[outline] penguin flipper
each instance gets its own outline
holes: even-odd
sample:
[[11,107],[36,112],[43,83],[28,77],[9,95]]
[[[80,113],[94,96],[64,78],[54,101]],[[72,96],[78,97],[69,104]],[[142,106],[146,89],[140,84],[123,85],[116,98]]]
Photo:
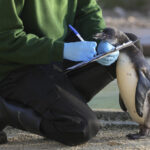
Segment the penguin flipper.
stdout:
[[124,103],[120,94],[119,92],[119,103],[122,110],[126,112],[127,110],[127,109]]
[[144,69],[140,69],[137,71],[138,75],[138,81],[136,89],[135,104],[136,102],[135,107],[136,105],[136,110],[139,116],[142,117],[143,115],[143,111],[144,103],[146,99],[147,95],[147,93],[150,89],[150,68],[149,70],[145,69],[146,67]]

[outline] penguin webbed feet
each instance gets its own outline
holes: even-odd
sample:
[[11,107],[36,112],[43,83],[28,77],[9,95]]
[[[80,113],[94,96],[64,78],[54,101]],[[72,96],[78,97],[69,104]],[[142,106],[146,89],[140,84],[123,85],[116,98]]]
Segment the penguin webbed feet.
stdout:
[[131,140],[135,140],[142,139],[150,138],[150,129],[143,126],[141,127],[139,132],[134,134],[128,134],[126,137]]
[[144,136],[142,136],[138,133],[134,134],[129,134],[125,136],[130,140],[133,140],[142,139],[140,138]]
[[136,134],[128,134],[126,137],[130,140],[134,140],[143,139],[150,138],[150,135],[145,135],[147,134],[143,135],[139,133],[134,133]]

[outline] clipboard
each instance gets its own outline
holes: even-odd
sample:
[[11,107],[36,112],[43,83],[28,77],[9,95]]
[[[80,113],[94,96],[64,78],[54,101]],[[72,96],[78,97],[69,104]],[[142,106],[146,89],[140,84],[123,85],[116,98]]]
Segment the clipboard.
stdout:
[[139,40],[139,39],[135,41],[129,41],[120,45],[116,47],[115,48],[115,49],[107,53],[101,54],[103,55],[96,55],[94,58],[89,61],[87,61],[81,62],[77,64],[67,68],[66,70],[66,74],[67,73],[71,71],[82,67],[90,63],[94,62],[107,56],[117,51],[119,51],[123,49],[132,45],[135,45],[133,44]]

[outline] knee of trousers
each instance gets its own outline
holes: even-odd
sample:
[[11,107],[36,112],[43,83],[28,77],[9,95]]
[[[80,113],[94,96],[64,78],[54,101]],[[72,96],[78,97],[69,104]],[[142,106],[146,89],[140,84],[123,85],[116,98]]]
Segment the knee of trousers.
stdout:
[[81,143],[82,141],[85,142],[89,140],[96,135],[99,130],[100,124],[97,118],[87,118],[86,120],[82,120],[82,122],[83,128],[81,128],[80,141]]
[[78,119],[78,122],[76,122],[73,124],[72,125],[71,130],[67,129],[68,130],[64,131],[64,139],[63,143],[67,145],[73,146],[85,143],[86,142],[96,135],[99,130],[100,125],[99,124],[98,119],[88,118],[84,119]]
[[[55,140],[62,143],[66,145],[73,146],[85,143],[86,142],[96,135],[99,130],[100,125],[98,120],[95,116],[94,118],[88,117],[87,118],[73,117],[72,119],[61,122],[60,125],[53,123],[56,125],[55,128],[51,129],[54,131],[49,131],[51,130],[50,125],[51,127],[52,123],[48,123],[48,124],[43,126],[47,137],[51,139]],[[55,131],[53,130],[58,129]]]

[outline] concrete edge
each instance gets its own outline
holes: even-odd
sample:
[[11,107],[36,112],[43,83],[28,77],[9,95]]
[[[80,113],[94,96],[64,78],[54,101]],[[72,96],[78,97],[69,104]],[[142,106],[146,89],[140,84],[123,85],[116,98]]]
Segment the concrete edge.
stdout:
[[120,120],[124,121],[129,120],[131,121],[129,114],[126,112],[120,111],[122,110],[112,109],[94,109],[94,113],[95,112],[98,119],[103,120],[109,121],[110,120],[114,120],[112,121],[116,120]]
[[136,127],[136,128],[138,127],[138,123],[135,122],[131,120],[131,119],[128,113],[126,112],[121,111],[121,110],[105,109],[94,109],[94,113],[95,112],[98,119],[99,119],[100,125],[102,127],[106,127],[104,128],[111,127]]

